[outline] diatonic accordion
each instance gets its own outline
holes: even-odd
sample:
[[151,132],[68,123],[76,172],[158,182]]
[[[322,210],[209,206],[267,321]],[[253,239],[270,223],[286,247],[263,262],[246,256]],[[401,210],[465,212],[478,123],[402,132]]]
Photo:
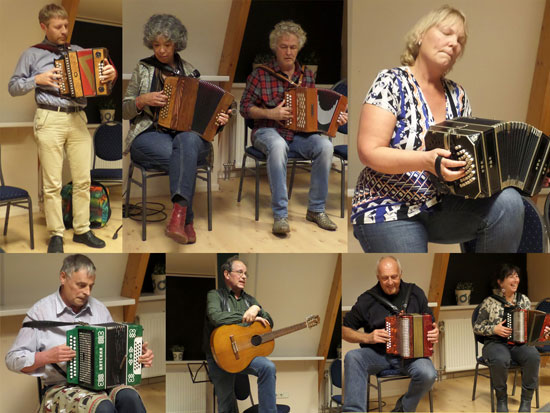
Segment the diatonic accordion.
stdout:
[[64,52],[62,59],[54,59],[54,66],[61,71],[62,77],[59,82],[60,90],[60,94],[78,98],[83,97],[105,96],[111,93],[111,83],[101,83],[100,78],[103,74],[104,60],[108,58],[108,51],[105,47],[72,51]]
[[451,159],[466,161],[465,176],[453,182],[443,182],[437,177],[432,175],[433,181],[439,190],[472,199],[491,196],[508,187],[515,187],[527,196],[533,196],[539,192],[549,165],[550,138],[534,127],[522,122],[505,122],[488,119],[460,117],[431,126],[425,138],[425,149],[445,148],[451,152]]
[[227,113],[234,99],[232,95],[214,84],[191,77],[179,77],[172,76],[165,78],[163,92],[168,98],[168,103],[159,110],[158,124],[165,128],[181,132],[192,131],[198,134],[207,141],[212,141],[220,128],[217,118],[220,113]]
[[333,137],[336,135],[338,127],[337,121],[340,113],[345,112],[347,107],[347,97],[329,89],[322,89],[299,87],[285,91],[285,106],[291,109],[292,117],[284,123],[285,128],[298,132],[315,133],[320,133]]
[[545,326],[550,325],[550,319],[549,315],[541,311],[536,310],[518,309],[512,309],[508,307],[505,307],[504,315],[505,317],[505,321],[504,326],[512,329],[512,333],[508,338],[509,342],[519,343],[526,343],[532,345],[539,341],[543,340],[544,330]]
[[138,360],[142,353],[143,335],[143,329],[141,325],[121,323],[108,323],[100,325],[84,326],[78,326],[66,332],[67,345],[76,352],[76,357],[67,363],[67,383],[77,385],[94,390],[108,389],[120,385],[138,385],[141,381],[141,364]]
[[386,344],[386,353],[398,355],[406,359],[412,358],[429,357],[433,355],[433,345],[427,340],[427,332],[433,329],[431,314],[400,314],[386,317],[385,322],[386,330],[390,337],[389,341]]

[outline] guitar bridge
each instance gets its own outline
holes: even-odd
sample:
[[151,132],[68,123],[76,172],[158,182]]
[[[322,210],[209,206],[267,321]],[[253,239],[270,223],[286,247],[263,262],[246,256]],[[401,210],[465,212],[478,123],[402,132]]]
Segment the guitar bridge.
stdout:
[[231,347],[232,345],[233,352],[237,360],[240,359],[239,351],[238,350],[237,343],[236,343],[233,335],[230,335]]

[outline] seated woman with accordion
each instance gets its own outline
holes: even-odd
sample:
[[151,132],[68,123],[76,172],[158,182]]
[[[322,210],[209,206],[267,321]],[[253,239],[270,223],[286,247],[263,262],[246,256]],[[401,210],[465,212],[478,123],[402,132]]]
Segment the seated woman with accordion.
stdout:
[[[182,244],[197,242],[193,224],[193,215],[192,204],[195,187],[197,165],[205,162],[212,152],[212,144],[193,131],[180,132],[159,126],[158,122],[160,109],[168,103],[168,96],[163,93],[164,81],[167,76],[176,76],[199,77],[199,72],[190,64],[181,58],[178,52],[185,49],[187,44],[187,30],[177,17],[166,14],[158,14],[150,17],[144,27],[144,45],[154,51],[154,55],[139,61],[133,73],[123,101],[123,117],[130,120],[131,126],[125,142],[125,153],[131,153],[132,160],[147,168],[159,169],[169,173],[171,199],[174,204],[170,220],[165,231],[167,236]],[[220,113],[217,119],[218,125],[225,125],[230,117],[225,113]]]
[[365,252],[426,252],[428,242],[453,244],[476,239],[476,252],[516,252],[520,241],[523,226],[524,208],[520,194],[511,187],[491,197],[476,200],[438,194],[434,185],[429,178],[429,173],[441,175],[446,182],[464,178],[466,162],[449,159],[451,152],[441,148],[425,151],[424,138],[430,126],[460,116],[470,116],[471,108],[465,89],[445,77],[463,52],[467,40],[466,19],[462,12],[449,6],[443,6],[420,19],[407,36],[405,50],[401,57],[402,66],[380,72],[367,95],[362,108],[357,143],[359,158],[365,167],[358,177],[353,201],[351,218],[355,235]]
[[[497,399],[497,412],[508,412],[507,397],[507,381],[508,371],[511,361],[518,363],[522,369],[522,391],[519,412],[530,412],[532,396],[537,386],[540,362],[540,355],[535,347],[527,344],[513,341],[514,330],[518,330],[517,326],[508,323],[512,318],[512,311],[517,309],[529,310],[531,305],[529,298],[519,292],[518,288],[520,281],[519,268],[513,265],[503,264],[496,275],[494,284],[498,287],[493,295],[486,298],[479,308],[479,312],[473,328],[474,334],[484,337],[482,355],[488,362]],[[550,327],[544,327],[544,339],[550,339]]]

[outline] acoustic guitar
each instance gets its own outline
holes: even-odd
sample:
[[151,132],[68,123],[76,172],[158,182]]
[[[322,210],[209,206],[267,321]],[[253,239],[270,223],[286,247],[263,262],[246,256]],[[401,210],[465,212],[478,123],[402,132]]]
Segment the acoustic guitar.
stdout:
[[228,372],[233,373],[238,373],[245,369],[255,357],[262,356],[267,356],[272,353],[274,346],[274,339],[300,330],[306,328],[311,328],[319,324],[321,318],[317,315],[311,315],[303,322],[288,327],[273,331],[269,325],[266,328],[261,322],[257,321],[248,326],[230,325],[224,325],[217,328],[212,332],[210,339],[210,345],[212,352],[214,358],[219,367]]

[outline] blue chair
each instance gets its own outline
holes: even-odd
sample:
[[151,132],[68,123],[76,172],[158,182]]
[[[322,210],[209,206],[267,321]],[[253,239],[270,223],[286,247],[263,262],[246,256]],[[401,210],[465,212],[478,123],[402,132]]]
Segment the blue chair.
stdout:
[[[244,119],[245,129],[244,145],[245,149],[243,156],[241,170],[241,174],[238,193],[238,197],[237,201],[240,202],[242,195],[242,188],[246,170],[253,170],[255,175],[255,220],[259,221],[259,203],[260,167],[265,165],[267,162],[267,158],[265,154],[253,146],[248,146],[248,130],[253,128],[253,120],[248,119]],[[297,153],[293,151],[288,151],[288,162],[290,162],[292,167],[290,181],[288,187],[288,198],[291,198],[292,189],[295,173],[295,168],[301,164],[309,163],[310,161],[302,157]],[[255,164],[254,168],[246,168],[246,158],[250,158],[254,160]]]
[[108,123],[102,123],[95,131],[93,140],[94,156],[92,168],[90,172],[92,181],[122,183],[122,168],[96,168],[96,161],[98,158],[105,161],[120,161],[122,158],[122,124],[118,122],[112,122]]
[[[523,230],[520,244],[516,253],[539,253],[548,252],[548,235],[545,223],[541,215],[538,211],[536,206],[530,198],[522,197],[524,205],[525,214]],[[461,251],[467,253],[475,253],[476,239],[462,243],[461,244]],[[549,202],[547,198],[547,203]]]
[[330,396],[329,411],[332,411],[332,405],[334,401],[338,407],[343,405],[342,400],[342,394],[334,394],[334,387],[342,390],[342,363],[341,359],[337,359],[332,362],[330,369],[330,380],[331,384],[330,389]]
[[[489,378],[490,384],[491,413],[495,411],[495,394],[494,387],[488,361],[484,357],[479,355],[478,343],[483,343],[483,337],[478,335],[474,334],[475,346],[475,354],[476,362],[472,398],[473,402],[475,399],[478,375]],[[514,372],[512,395],[515,395],[517,372],[521,370],[521,366],[512,360],[508,369],[508,371],[513,370]],[[473,327],[478,316],[481,305],[481,303],[473,310],[471,322]],[[480,365],[488,367],[488,374],[482,373],[478,370]],[[536,407],[539,408],[539,388],[537,383],[536,396]]]
[[550,193],[549,193],[546,198],[546,200],[544,206],[544,220],[546,227],[547,233],[547,235],[550,230]]
[[[259,413],[259,405],[255,404],[252,396],[250,390],[250,386],[248,374],[242,373],[238,373],[235,378],[235,395],[238,400],[245,400],[249,397],[252,405],[252,406],[246,409],[243,413]],[[286,413],[290,412],[290,407],[286,405],[277,404],[277,413]]]
[[[378,394],[378,411],[382,413],[382,383],[391,381],[408,379],[412,378],[408,375],[404,374],[398,369],[387,369],[382,371],[375,375],[377,383],[376,385],[371,383],[371,373],[367,377],[367,402],[366,411],[369,412],[370,392],[370,386],[377,390]],[[432,389],[430,389],[428,393],[430,409],[429,411],[433,413],[433,402]]]
[[1,163],[1,145],[0,148],[0,206],[6,206],[6,212],[3,235],[7,235],[10,211],[11,205],[18,207],[23,208],[28,210],[29,218],[28,216],[29,221],[30,243],[31,249],[34,249],[34,238],[33,221],[32,200],[28,192],[24,189],[18,187],[8,186],[5,183]]
[[[130,159],[127,181],[125,204],[123,210],[125,219],[134,217],[129,211],[129,207],[131,184],[133,183],[142,188],[141,210],[142,234],[142,240],[146,241],[146,228],[148,211],[147,210],[147,180],[155,177],[168,176],[167,172],[156,169],[148,169]],[[197,173],[196,178],[206,182],[207,186],[208,231],[212,231],[212,202],[211,175],[212,167],[207,163],[197,165]],[[141,171],[141,181],[134,179],[133,175],[135,167]],[[166,217],[164,211],[164,205],[161,210],[155,211],[155,213],[161,212]]]
[[[542,311],[550,314],[550,297],[547,297],[539,302],[537,306],[536,305],[536,310]],[[541,356],[550,357],[550,345],[545,345],[543,346],[536,346],[536,347],[539,352]],[[546,364],[546,360],[545,359],[542,364],[543,368]]]

